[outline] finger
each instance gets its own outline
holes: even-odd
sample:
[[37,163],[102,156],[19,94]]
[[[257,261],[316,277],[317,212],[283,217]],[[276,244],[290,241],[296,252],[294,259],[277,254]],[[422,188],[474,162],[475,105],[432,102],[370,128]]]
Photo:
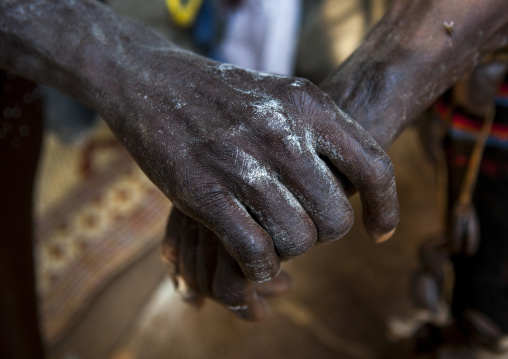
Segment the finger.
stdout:
[[197,262],[196,266],[197,274],[197,281],[200,292],[211,297],[213,279],[217,262],[218,244],[220,240],[215,233],[203,225],[199,225],[199,242],[197,248]]
[[208,195],[215,196],[213,200],[204,200],[210,204],[197,208],[196,213],[198,219],[217,234],[226,249],[239,264],[247,279],[258,282],[263,282],[269,280],[277,275],[280,270],[280,262],[275,251],[275,248],[271,237],[252,217],[244,205],[243,205],[232,195],[226,192],[214,193],[209,190]]
[[264,165],[259,158],[270,158],[261,154],[251,154],[230,145],[225,144],[217,156],[220,160],[218,171],[222,172],[222,182],[236,183],[231,192],[244,205],[249,214],[270,236],[278,255],[284,258],[288,258],[300,255],[309,250],[315,242],[317,237],[316,230],[313,222],[300,203],[286,187],[280,182],[276,173]]
[[190,288],[198,288],[197,273],[197,254],[199,238],[199,226],[198,222],[187,216],[182,220],[181,227],[181,235],[178,267],[179,273]]
[[200,308],[204,301],[204,294],[200,292],[197,277],[197,255],[199,236],[199,223],[185,215],[180,225],[180,238],[178,262],[178,273],[176,277],[178,284],[177,288],[178,292],[186,302]]
[[340,238],[346,234],[352,226],[354,219],[353,212],[349,202],[342,189],[341,185],[322,159],[319,158],[316,153],[305,150],[290,160],[283,163],[279,164],[281,181],[298,200],[302,205],[308,215],[312,220],[316,228],[318,241],[330,241]]
[[389,158],[386,154],[377,144],[357,123],[341,112],[335,120],[326,124],[326,128],[320,131],[320,136],[317,140],[317,149],[320,154],[325,156],[328,160],[356,186],[360,193],[363,210],[363,220],[367,231],[376,242],[383,242],[392,236],[399,221],[399,209],[393,167]]
[[[317,154],[315,150],[315,136],[309,126],[304,125],[306,120],[295,120],[294,116],[287,113],[274,110],[261,114],[270,126],[260,126],[257,130],[257,139],[266,145],[259,148],[260,153],[259,158],[267,159],[277,176],[266,175],[268,182],[279,181],[299,202],[313,222],[317,232],[317,240],[322,241],[327,241],[339,238],[346,234],[353,224],[353,211],[338,181],[330,170]],[[288,98],[289,102],[293,101],[295,106],[300,106],[306,110],[296,116],[307,117],[316,117],[316,123],[322,113],[311,110],[317,107],[312,99],[302,93],[302,98]],[[236,164],[240,160],[247,173],[252,172],[255,179],[259,178],[263,168],[259,168],[252,165],[253,159],[246,160],[237,154],[234,158]],[[278,191],[272,190],[269,195]],[[253,166],[255,171],[249,171]],[[277,216],[281,216],[280,211]]]
[[[203,225],[199,225],[199,242],[197,252],[197,268],[199,288],[200,292],[212,297],[212,287],[215,270],[217,264],[217,260],[219,240],[217,236],[209,229]],[[293,282],[291,276],[285,271],[281,271],[277,277],[267,282],[261,283],[254,283],[253,288],[257,294],[264,297],[271,296],[275,296],[288,292],[293,286]],[[245,282],[245,285],[250,286],[250,282]]]
[[283,294],[287,292],[293,288],[293,281],[290,275],[285,271],[281,271],[281,273],[275,278],[270,281],[263,283],[254,283],[254,289],[258,295],[265,297],[269,297],[276,296]]
[[254,283],[248,281],[244,276],[236,261],[232,258],[222,245],[219,245],[216,269],[213,282],[212,291],[214,299],[224,305],[240,318],[253,321],[261,319],[265,317],[269,310],[268,306],[265,300],[254,291]]
[[247,208],[253,217],[270,235],[275,247],[276,252],[282,259],[286,259],[300,255],[308,251],[315,244],[317,237],[317,232],[313,222],[297,199],[293,195],[289,190],[276,180],[271,181],[262,181],[255,183],[246,184],[243,188],[237,195],[242,202],[246,204]]
[[176,287],[176,279],[175,277],[177,273],[179,250],[179,244],[181,236],[180,231],[180,226],[183,220],[186,215],[182,212],[175,208],[174,207],[171,211],[163,240],[161,246],[161,253],[162,259],[166,265],[168,273],[174,284]]

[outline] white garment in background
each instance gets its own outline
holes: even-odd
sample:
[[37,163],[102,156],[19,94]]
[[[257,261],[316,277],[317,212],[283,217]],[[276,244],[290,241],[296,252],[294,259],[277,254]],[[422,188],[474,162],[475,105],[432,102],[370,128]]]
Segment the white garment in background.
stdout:
[[218,48],[220,60],[229,63],[242,67],[251,69],[285,75],[290,75],[294,74],[295,58],[300,27],[301,7],[301,0],[245,0],[229,14],[225,25],[224,36]]

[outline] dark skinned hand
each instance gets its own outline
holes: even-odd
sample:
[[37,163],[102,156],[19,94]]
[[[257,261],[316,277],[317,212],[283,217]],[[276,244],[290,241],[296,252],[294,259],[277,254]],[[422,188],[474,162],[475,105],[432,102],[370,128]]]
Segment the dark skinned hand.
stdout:
[[[181,105],[166,104],[153,116],[147,116],[146,107],[160,109],[169,87],[160,84],[156,90],[143,88],[141,104],[136,93],[131,103],[144,107],[131,110],[139,115],[134,129],[142,133],[142,138],[126,144],[145,172],[179,209],[206,225],[218,235],[226,249],[239,264],[248,279],[261,282],[275,277],[279,271],[279,258],[291,258],[305,253],[317,241],[328,241],[342,237],[352,225],[354,215],[334,172],[344,173],[361,192],[369,233],[378,241],[390,236],[398,221],[398,210],[392,166],[388,157],[360,127],[337,109],[334,103],[313,85],[304,80],[259,74],[227,65],[221,65],[199,58],[192,60],[202,62],[182,83],[171,85],[171,91],[177,91]],[[141,110],[145,117],[140,120]],[[172,114],[170,121],[165,116]]]

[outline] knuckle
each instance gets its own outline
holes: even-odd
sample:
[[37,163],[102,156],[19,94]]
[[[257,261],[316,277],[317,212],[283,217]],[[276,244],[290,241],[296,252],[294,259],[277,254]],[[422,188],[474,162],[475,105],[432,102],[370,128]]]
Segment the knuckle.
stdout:
[[394,169],[391,160],[387,154],[383,154],[372,162],[371,170],[369,172],[368,182],[367,185],[370,186],[385,186],[391,183],[394,177]]
[[304,233],[303,238],[301,238],[296,241],[290,241],[280,244],[276,246],[278,252],[281,257],[285,259],[294,257],[299,256],[305,253],[312,248],[317,238],[317,234],[309,235]]
[[216,300],[226,306],[236,308],[245,306],[247,301],[246,299],[247,295],[245,285],[243,286],[239,283],[235,282],[228,286],[218,285],[214,283],[212,291],[213,291],[213,295]]
[[278,264],[275,259],[273,244],[262,238],[255,236],[249,236],[239,239],[239,236],[232,236],[237,239],[232,242],[228,239],[226,240],[233,256],[242,268],[245,275],[250,279],[255,281],[262,282],[270,279],[277,275],[279,270]]
[[287,137],[291,135],[287,128],[283,128],[284,124],[278,118],[277,121],[271,121],[271,126],[263,129],[259,130],[261,140],[265,143],[269,145],[269,147],[280,147],[285,141]]
[[335,240],[342,237],[349,231],[352,226],[354,222],[354,215],[352,209],[349,204],[342,209],[337,211],[333,211],[325,217],[320,218],[320,224],[318,227],[318,240],[323,242],[324,241],[330,241]]
[[282,235],[274,236],[276,251],[281,257],[286,258],[296,257],[305,253],[313,246],[317,239],[317,232],[312,222],[310,221],[301,220],[301,218],[297,218],[298,221],[292,221],[289,225],[289,230],[283,231]]

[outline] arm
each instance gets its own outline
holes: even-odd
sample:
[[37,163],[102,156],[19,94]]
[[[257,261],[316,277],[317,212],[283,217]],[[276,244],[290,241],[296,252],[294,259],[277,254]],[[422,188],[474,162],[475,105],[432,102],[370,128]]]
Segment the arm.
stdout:
[[402,130],[435,101],[440,95],[481,62],[484,56],[503,47],[508,44],[508,14],[505,10],[507,3],[503,0],[419,0],[408,1],[396,0],[385,16],[370,32],[364,42],[350,58],[342,64],[320,87],[331,96],[341,109],[355,118],[376,140],[384,148],[388,147]]
[[147,28],[118,15],[99,3],[91,0],[33,1],[0,1],[0,67],[29,79],[53,86],[77,98],[101,114],[147,175],[177,207],[213,230],[250,280],[264,281],[273,277],[279,272],[279,258],[296,256],[308,250],[316,240],[327,241],[343,236],[352,224],[352,210],[333,171],[344,173],[361,191],[365,211],[371,214],[367,227],[374,239],[385,239],[394,229],[399,218],[393,173],[389,159],[365,131],[337,108],[332,100],[307,81],[258,73],[211,61],[177,48]]

